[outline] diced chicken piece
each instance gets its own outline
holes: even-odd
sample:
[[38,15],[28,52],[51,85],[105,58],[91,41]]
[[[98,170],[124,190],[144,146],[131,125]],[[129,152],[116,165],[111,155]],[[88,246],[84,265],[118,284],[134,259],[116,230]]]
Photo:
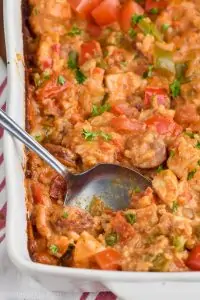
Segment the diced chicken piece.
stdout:
[[39,45],[37,51],[37,63],[40,69],[43,70],[48,69],[52,69],[57,72],[62,68],[63,64],[63,60],[60,59],[60,50],[59,35],[54,33],[53,35],[43,35],[40,39]]
[[170,207],[172,207],[174,201],[176,201],[178,193],[178,182],[177,178],[174,173],[170,170],[164,170],[155,176],[152,183],[155,191],[163,202]]
[[65,236],[52,236],[48,241],[47,247],[49,248],[49,252],[50,254],[60,258],[61,257],[62,257],[67,250],[67,249],[69,245],[69,239]]
[[89,233],[85,232],[83,232],[77,242],[75,247],[74,256],[74,260],[76,267],[83,268],[89,268],[90,264],[90,258],[96,253],[104,250],[104,246],[91,235]]
[[63,24],[64,21],[66,26],[68,26],[70,22],[71,16],[71,8],[68,2],[67,1],[43,0],[31,0],[31,4],[33,5],[32,13],[30,17],[30,21],[32,28],[36,34],[42,34],[48,32],[53,33],[51,32],[56,32],[60,34],[64,34],[66,32],[66,28]]
[[137,209],[136,212],[136,220],[135,229],[139,231],[140,232],[148,232],[152,227],[152,226],[156,225],[158,221],[157,210],[157,206],[155,203],[144,208]]
[[125,152],[125,156],[130,159],[132,165],[136,167],[143,168],[153,168],[158,166],[164,162],[166,158],[166,147],[164,141],[159,137],[157,133],[149,130],[145,132],[146,133],[131,136],[127,141],[127,149]]
[[93,227],[93,219],[89,213],[77,207],[63,207],[54,205],[52,208],[52,211],[50,219],[51,224],[53,229],[59,234],[65,235],[67,236],[69,231],[73,231],[79,234],[85,230],[90,231],[92,231]]
[[138,40],[136,44],[137,48],[142,52],[145,57],[147,57],[150,62],[152,62],[153,56],[154,47],[155,39],[153,36],[154,35],[148,35],[144,36],[143,34],[138,34]]
[[128,73],[113,74],[107,75],[106,78],[106,86],[108,90],[110,96],[109,98],[109,102],[114,103],[120,101],[125,100],[129,97],[130,97],[144,84],[144,80],[141,79],[141,77],[132,72],[126,72]]
[[181,136],[176,142],[176,148],[173,156],[169,157],[168,161],[167,162],[168,168],[174,172],[178,178],[187,178],[189,172],[195,169],[196,169],[197,165],[198,165],[198,161],[200,158],[200,150],[195,147],[197,143],[197,140]]

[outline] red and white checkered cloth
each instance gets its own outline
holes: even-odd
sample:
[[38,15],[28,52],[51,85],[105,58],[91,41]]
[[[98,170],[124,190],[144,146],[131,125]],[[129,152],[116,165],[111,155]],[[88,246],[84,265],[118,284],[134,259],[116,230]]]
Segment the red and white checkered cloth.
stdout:
[[[23,274],[15,268],[15,267],[10,261],[7,255],[6,250],[5,244],[6,240],[5,232],[6,214],[6,192],[5,188],[6,184],[6,181],[4,173],[3,154],[2,140],[3,136],[3,131],[0,127],[0,299],[3,300],[68,300],[117,300],[116,296],[109,292],[91,293],[84,292],[83,294],[79,293],[54,293],[50,292],[41,286],[31,278]],[[6,84],[7,86],[6,69],[0,57],[0,107],[5,110],[6,108]]]

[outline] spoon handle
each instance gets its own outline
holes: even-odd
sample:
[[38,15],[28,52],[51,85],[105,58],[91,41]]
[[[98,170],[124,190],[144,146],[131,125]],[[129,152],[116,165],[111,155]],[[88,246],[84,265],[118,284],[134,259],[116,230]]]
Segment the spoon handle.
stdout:
[[19,126],[15,123],[15,121],[8,116],[4,111],[0,109],[0,126],[7,130],[10,134],[14,136],[29,148],[39,155],[43,160],[53,168],[62,176],[66,178],[68,174],[68,172],[67,168],[63,165],[52,155],[42,146],[25,131]]

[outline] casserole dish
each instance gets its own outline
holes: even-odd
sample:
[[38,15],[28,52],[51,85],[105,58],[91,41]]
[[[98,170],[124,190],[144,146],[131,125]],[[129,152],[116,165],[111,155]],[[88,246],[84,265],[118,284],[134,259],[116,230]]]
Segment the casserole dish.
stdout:
[[[168,299],[170,291],[172,294],[178,287],[181,294],[182,299],[188,299],[187,291],[191,297],[192,292],[194,297],[198,295],[198,284],[200,277],[198,272],[168,273],[162,273],[122,272],[104,271],[64,268],[56,266],[50,266],[38,264],[31,261],[27,248],[26,225],[26,214],[23,167],[24,165],[24,150],[22,145],[12,140],[9,135],[5,134],[4,144],[5,164],[7,183],[8,207],[7,230],[7,242],[9,255],[14,264],[22,271],[27,273],[49,289],[53,291],[92,291],[96,292],[108,288],[121,297],[125,299],[133,299],[134,297],[143,299],[151,293],[155,296],[155,290],[158,297],[159,293],[165,293]],[[25,88],[23,56],[23,43],[22,26],[21,5],[20,1],[8,0],[4,2],[4,16],[6,40],[8,65],[8,113],[20,126],[25,127]]]

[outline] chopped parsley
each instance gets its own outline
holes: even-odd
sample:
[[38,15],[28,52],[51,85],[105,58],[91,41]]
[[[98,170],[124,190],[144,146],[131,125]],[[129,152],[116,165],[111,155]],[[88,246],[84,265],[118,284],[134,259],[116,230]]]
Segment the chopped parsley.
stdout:
[[52,254],[57,254],[58,250],[58,247],[56,245],[52,244],[52,246],[51,244],[49,248]]
[[135,25],[139,23],[140,21],[144,19],[144,15],[142,15],[134,14],[131,19],[132,24]]
[[140,193],[141,191],[140,187],[138,186],[137,186],[133,189],[133,193]]
[[159,173],[164,170],[163,166],[161,165],[157,168],[156,172]]
[[179,205],[178,205],[177,201],[173,201],[172,208],[172,212],[175,213],[177,212],[178,208]]
[[200,149],[200,141],[198,141],[195,147],[198,149]]
[[114,246],[118,241],[118,236],[116,232],[112,232],[112,233],[106,235],[105,237],[105,241],[107,246]]
[[82,134],[85,140],[90,141],[94,140],[97,136],[97,133],[95,132],[90,131],[85,129],[83,129]]
[[100,136],[106,141],[110,141],[112,139],[112,135],[108,133],[105,133],[101,131],[98,133],[98,136]]
[[74,24],[71,29],[68,33],[69,36],[73,37],[77,35],[80,35],[82,32],[82,30],[76,26]]
[[172,97],[174,97],[174,98],[180,95],[181,89],[181,84],[179,80],[175,79],[173,83],[171,85],[170,83],[170,87],[169,85]]
[[70,51],[69,54],[68,58],[68,62],[67,63],[69,68],[72,69],[72,70],[77,68],[78,53],[75,51]]
[[174,158],[175,152],[174,150],[170,150],[169,156],[172,158],[173,156]]
[[41,141],[42,143],[43,137],[42,136],[38,134],[39,135],[37,135],[33,138],[37,139],[35,140],[40,143]]
[[128,34],[130,38],[134,39],[136,36],[137,32],[132,28],[131,27],[128,31]]
[[91,112],[92,117],[98,116],[102,114],[106,111],[108,111],[112,108],[111,107],[109,103],[105,103],[105,104],[100,106],[94,105],[93,104],[92,110],[92,114]]
[[165,22],[162,26],[162,31],[165,32],[170,28],[170,25],[166,23]]
[[38,87],[42,84],[42,80],[41,79],[39,73],[35,73],[33,78],[35,86]]
[[159,11],[158,8],[152,8],[150,11],[150,13],[155,15],[158,14]]
[[64,212],[62,216],[62,217],[66,219],[68,217],[68,213],[66,212]]
[[136,214],[128,213],[127,214],[126,212],[125,217],[128,223],[130,223],[132,226],[135,222],[136,224]]
[[183,133],[188,136],[192,139],[194,139],[194,133],[187,131]]
[[85,129],[83,129],[82,134],[85,140],[90,141],[94,140],[95,138],[99,136],[100,137],[101,137],[106,141],[110,141],[112,139],[112,135],[108,133],[105,133],[101,131],[97,132],[92,132]]
[[44,80],[46,80],[50,79],[50,75],[49,70],[48,72],[47,70],[43,72],[43,76]]
[[66,81],[65,78],[61,75],[59,75],[57,81],[59,85],[64,85]]
[[197,171],[197,169],[194,169],[188,173],[187,180],[191,180],[194,176]]
[[76,81],[80,84],[84,83],[84,82],[87,78],[79,68],[75,70],[77,71],[75,73]]
[[152,77],[152,74],[154,67],[153,65],[149,65],[147,71],[146,70],[143,74],[143,78],[148,78]]
[[33,15],[36,16],[39,14],[39,9],[36,7],[34,7],[32,11]]

